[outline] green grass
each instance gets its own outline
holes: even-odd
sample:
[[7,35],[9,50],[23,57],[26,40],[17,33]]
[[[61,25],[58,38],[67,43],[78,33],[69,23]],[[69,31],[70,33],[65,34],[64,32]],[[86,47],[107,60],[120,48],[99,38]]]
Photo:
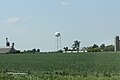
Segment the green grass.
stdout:
[[[5,71],[16,72],[26,72],[30,71],[30,75],[26,76],[18,76],[16,77],[21,79],[19,80],[23,80],[21,78],[24,80],[29,80],[30,77],[33,80],[38,80],[36,78],[40,79],[47,80],[47,78],[53,80],[59,80],[59,78],[62,80],[79,80],[84,78],[86,80],[96,80],[96,78],[100,80],[110,80],[108,79],[119,80],[120,78],[120,54],[118,51],[117,53],[113,52],[106,52],[104,53],[67,53],[69,54],[61,53],[53,53],[47,54],[49,53],[41,54],[0,54],[0,74],[1,72],[0,80],[5,76],[11,78],[12,76],[12,79],[11,80],[16,78],[14,75],[10,76],[8,75],[6,76]],[[43,78],[48,77],[45,79]],[[6,80],[8,79],[3,79]],[[32,76],[34,77],[31,77]]]
[[46,75],[42,76],[44,75],[38,76],[12,76],[6,75],[2,75],[1,77],[0,75],[0,80],[120,80],[120,77],[119,76],[105,77],[100,77],[90,76],[86,77],[76,76],[44,76]]

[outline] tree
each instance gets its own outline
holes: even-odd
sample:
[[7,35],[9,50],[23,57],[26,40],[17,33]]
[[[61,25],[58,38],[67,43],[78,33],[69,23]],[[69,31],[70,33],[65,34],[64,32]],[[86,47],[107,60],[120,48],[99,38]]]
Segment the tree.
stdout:
[[87,52],[93,52],[94,51],[92,47],[91,46],[86,48]]
[[59,50],[58,53],[63,53],[63,50]]
[[97,48],[100,47],[96,44],[94,44],[92,48]]
[[32,48],[32,52],[35,53],[36,51],[35,47],[33,50]]
[[37,52],[40,52],[40,49],[37,49]]
[[87,47],[86,51],[87,49],[87,52],[101,52],[101,51],[100,47],[96,44],[92,45],[94,46]]
[[98,48],[94,48],[94,52],[101,52],[101,50],[98,46]]
[[87,52],[95,52],[108,51],[114,51],[114,45],[109,45],[105,46],[105,44],[101,44],[100,47],[96,44],[94,44],[94,45],[86,48]]
[[103,52],[106,46],[105,45],[105,44],[102,44],[101,43],[100,48]]
[[109,45],[105,47],[104,51],[114,51],[114,45]]
[[65,54],[68,50],[68,47],[64,47],[63,49],[65,50]]
[[77,40],[73,42],[75,43],[72,45],[73,50],[75,50],[79,52],[80,45],[80,41]]

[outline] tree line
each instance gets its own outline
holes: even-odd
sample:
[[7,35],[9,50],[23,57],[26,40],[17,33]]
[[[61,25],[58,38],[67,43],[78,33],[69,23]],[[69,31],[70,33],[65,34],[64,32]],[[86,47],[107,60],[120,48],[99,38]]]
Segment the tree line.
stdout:
[[94,46],[86,47],[82,48],[83,51],[87,50],[85,51],[90,52],[103,52],[110,51],[114,51],[114,45],[108,45],[102,44],[99,46],[96,44],[92,45]]
[[103,52],[110,51],[114,51],[114,45],[109,45],[101,44],[100,46],[96,44],[92,44],[94,45],[87,47],[83,47],[81,50],[80,47],[80,43],[82,43],[78,40],[74,41],[74,42],[71,48],[67,47],[65,47],[63,48],[66,54],[67,51],[75,51],[80,52],[78,51],[91,52]]

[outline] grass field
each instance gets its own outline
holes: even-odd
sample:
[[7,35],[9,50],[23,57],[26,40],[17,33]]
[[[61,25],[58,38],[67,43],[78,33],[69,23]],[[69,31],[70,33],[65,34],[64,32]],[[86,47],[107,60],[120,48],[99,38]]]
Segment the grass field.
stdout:
[[[98,80],[96,79],[103,80],[110,80],[108,79],[115,80],[120,80],[120,54],[118,51],[117,53],[113,52],[106,52],[102,53],[67,53],[69,54],[61,53],[49,53],[39,54],[41,53],[33,54],[1,54],[0,57],[0,80],[39,80],[84,80]],[[27,75],[11,75],[7,74],[7,72],[22,73],[27,73]]]

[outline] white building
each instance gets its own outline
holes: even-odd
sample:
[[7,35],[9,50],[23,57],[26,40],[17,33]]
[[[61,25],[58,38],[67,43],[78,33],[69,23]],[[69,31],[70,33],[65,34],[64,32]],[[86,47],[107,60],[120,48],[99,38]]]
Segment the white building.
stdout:
[[16,49],[14,48],[14,44],[13,42],[11,47],[10,44],[8,40],[8,38],[6,38],[6,46],[1,46],[0,49],[0,53],[12,53],[16,52]]

